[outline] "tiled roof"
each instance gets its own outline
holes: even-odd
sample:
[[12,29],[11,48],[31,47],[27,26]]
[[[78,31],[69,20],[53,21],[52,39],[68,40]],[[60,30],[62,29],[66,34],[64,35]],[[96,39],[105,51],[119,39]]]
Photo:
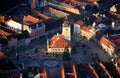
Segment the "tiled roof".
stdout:
[[67,47],[70,48],[70,46],[68,42],[64,39],[62,34],[56,34],[58,35],[54,35],[49,41],[49,46],[53,48],[63,48]]
[[79,20],[80,21],[76,21],[75,24],[82,25],[83,25],[83,21]]
[[93,3],[97,0],[86,0],[89,2]]
[[0,52],[0,57],[4,56],[4,53],[2,52]]
[[0,14],[0,22],[4,22],[5,16],[1,16]]
[[112,46],[115,47],[116,45],[112,42],[111,41],[104,37],[103,36],[100,40],[100,43],[102,43],[108,47]]
[[89,32],[90,29],[94,27],[90,26],[83,26],[82,25],[81,30],[88,32]]
[[41,20],[38,19],[30,15],[29,15],[23,18],[24,23],[25,22],[29,24],[29,25],[37,23],[41,21]]
[[0,36],[6,36],[6,37],[10,35],[11,34],[2,30],[0,30]]

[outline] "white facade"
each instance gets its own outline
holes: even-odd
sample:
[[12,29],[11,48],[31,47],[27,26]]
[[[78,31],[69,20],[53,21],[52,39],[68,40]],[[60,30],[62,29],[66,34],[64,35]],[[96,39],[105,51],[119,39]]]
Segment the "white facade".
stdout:
[[22,29],[22,24],[19,23],[12,20],[7,21],[6,23],[8,26],[13,28],[19,31],[23,30]]
[[22,31],[22,26],[23,26],[23,30],[28,30],[26,31],[30,32],[29,29],[30,28],[26,25],[24,25],[20,24],[20,23],[15,21],[11,19],[12,20],[6,21],[7,26],[15,30],[16,32],[21,33]]
[[[66,48],[49,48],[48,46],[47,50],[48,48],[48,53],[55,53],[58,54],[56,53],[61,54],[65,51],[64,49]],[[71,48],[67,48],[69,49],[69,53],[71,54]]]
[[102,43],[101,44],[102,47],[111,57],[114,53],[114,47],[112,46],[108,47]]
[[80,32],[80,25],[79,25],[75,23],[74,24],[74,34],[79,34]]
[[62,34],[64,38],[65,39],[70,42],[71,40],[71,26],[67,19],[67,17],[62,25]]
[[71,41],[71,27],[63,27],[62,30],[62,34],[66,40]]
[[38,22],[38,24],[32,26],[24,25],[26,24],[23,25],[17,22],[13,20],[10,20],[5,23],[9,26],[8,27],[14,28],[12,29],[16,29],[14,30],[21,33],[22,31],[22,26],[23,26],[23,30],[27,30],[29,33],[31,41],[32,40],[36,38],[40,38],[38,37],[45,35],[45,24],[41,22]]

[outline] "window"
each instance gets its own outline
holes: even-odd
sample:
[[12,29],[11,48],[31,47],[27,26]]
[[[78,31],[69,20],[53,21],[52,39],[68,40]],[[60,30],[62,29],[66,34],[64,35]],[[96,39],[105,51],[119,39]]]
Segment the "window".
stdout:
[[60,49],[57,50],[60,51]]

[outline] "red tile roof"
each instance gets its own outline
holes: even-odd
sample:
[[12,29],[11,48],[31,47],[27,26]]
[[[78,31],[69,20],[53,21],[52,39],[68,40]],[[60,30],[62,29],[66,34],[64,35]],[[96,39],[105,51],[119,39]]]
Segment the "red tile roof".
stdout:
[[24,16],[23,21],[31,25],[32,24],[38,23],[39,22],[43,20],[40,20],[30,15],[29,15],[25,17]]
[[88,2],[93,3],[97,0],[87,0]]
[[1,16],[0,14],[0,22],[4,22],[5,18],[5,16]]
[[70,48],[70,46],[68,42],[64,39],[62,34],[56,34],[58,35],[54,35],[49,41],[49,46],[53,48],[63,48],[67,47]]
[[83,26],[82,25],[81,30],[88,32],[89,32],[90,29],[94,27],[92,26]]
[[4,53],[2,52],[0,52],[0,57],[4,56]]
[[112,42],[111,41],[104,37],[103,36],[100,40],[100,43],[102,43],[108,47],[112,46],[115,47],[116,45]]
[[83,25],[83,21],[79,20],[80,21],[75,22],[75,24],[82,25]]
[[0,30],[0,36],[5,36],[6,37],[10,35],[11,34],[2,30]]

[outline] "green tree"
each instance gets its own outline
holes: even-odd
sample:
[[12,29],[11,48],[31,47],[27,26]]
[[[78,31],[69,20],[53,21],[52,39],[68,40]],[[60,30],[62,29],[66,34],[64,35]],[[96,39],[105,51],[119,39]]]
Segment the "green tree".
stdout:
[[65,48],[62,56],[63,60],[68,61],[72,60],[71,59],[70,55],[69,50],[68,48]]

